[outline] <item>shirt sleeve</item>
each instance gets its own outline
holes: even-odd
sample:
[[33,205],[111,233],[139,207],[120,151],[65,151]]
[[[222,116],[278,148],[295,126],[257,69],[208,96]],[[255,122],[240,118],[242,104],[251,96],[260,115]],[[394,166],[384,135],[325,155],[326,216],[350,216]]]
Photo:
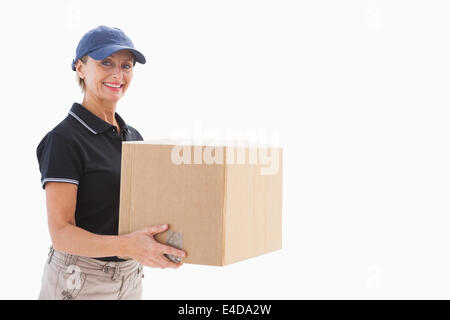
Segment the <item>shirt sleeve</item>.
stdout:
[[128,126],[128,127],[132,133],[132,135],[130,141],[142,141],[144,140],[142,136],[138,130],[133,127],[129,125]]
[[139,131],[136,130],[138,138],[138,141],[143,141],[144,140],[142,136]]
[[80,155],[69,141],[61,135],[51,131],[40,142],[36,150],[39,167],[41,174],[41,185],[44,190],[45,188],[45,183],[51,181],[72,183],[78,185],[82,175],[82,164]]

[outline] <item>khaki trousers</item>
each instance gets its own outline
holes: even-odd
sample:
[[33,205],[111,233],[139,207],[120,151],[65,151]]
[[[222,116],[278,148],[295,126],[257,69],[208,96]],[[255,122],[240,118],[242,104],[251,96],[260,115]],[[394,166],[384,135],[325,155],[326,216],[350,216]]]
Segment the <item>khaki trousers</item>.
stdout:
[[77,256],[57,251],[50,247],[50,251],[44,269],[39,300],[64,300],[79,299],[83,300],[92,299],[129,300],[135,300],[142,299],[142,289],[143,265],[133,260],[129,260],[121,262],[114,262],[102,261],[92,258]]

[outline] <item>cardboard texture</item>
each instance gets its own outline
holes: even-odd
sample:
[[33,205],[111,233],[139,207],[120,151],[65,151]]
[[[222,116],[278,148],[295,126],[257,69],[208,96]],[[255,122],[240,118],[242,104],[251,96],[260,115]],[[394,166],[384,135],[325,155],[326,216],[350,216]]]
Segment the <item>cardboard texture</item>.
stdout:
[[[266,164],[254,160],[261,148],[199,145],[179,145],[169,142],[145,141],[123,142],[122,150],[119,234],[126,234],[152,225],[169,224],[169,231],[156,235],[157,241],[180,247],[187,252],[187,257],[183,259],[183,263],[219,266],[226,265],[269,252],[280,249],[282,245],[281,229],[282,201],[282,148],[266,149],[266,154],[272,154],[273,160],[278,162],[277,170],[272,170],[271,174],[261,174],[268,166],[266,157]],[[186,160],[180,164],[180,158]]]

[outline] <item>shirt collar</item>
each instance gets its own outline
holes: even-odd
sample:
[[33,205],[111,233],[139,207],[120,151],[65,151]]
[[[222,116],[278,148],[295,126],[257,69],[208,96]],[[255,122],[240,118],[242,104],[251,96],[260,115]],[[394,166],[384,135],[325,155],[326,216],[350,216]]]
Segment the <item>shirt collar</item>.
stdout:
[[[113,125],[96,116],[79,103],[75,102],[72,106],[69,112],[69,115],[73,116],[76,120],[80,122],[86,129],[95,134],[101,133],[113,127]],[[121,129],[125,132],[130,133],[129,129],[125,122],[116,111],[115,113],[115,117]]]

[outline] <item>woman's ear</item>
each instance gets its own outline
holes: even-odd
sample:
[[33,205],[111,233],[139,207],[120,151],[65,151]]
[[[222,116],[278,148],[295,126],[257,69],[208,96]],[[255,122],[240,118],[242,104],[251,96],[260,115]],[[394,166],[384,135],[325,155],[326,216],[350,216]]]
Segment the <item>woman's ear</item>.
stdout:
[[78,75],[81,78],[79,79],[84,79],[85,76],[84,75],[82,70],[83,68],[83,64],[81,60],[79,60],[81,59],[77,60],[76,65],[75,64],[76,71]]

